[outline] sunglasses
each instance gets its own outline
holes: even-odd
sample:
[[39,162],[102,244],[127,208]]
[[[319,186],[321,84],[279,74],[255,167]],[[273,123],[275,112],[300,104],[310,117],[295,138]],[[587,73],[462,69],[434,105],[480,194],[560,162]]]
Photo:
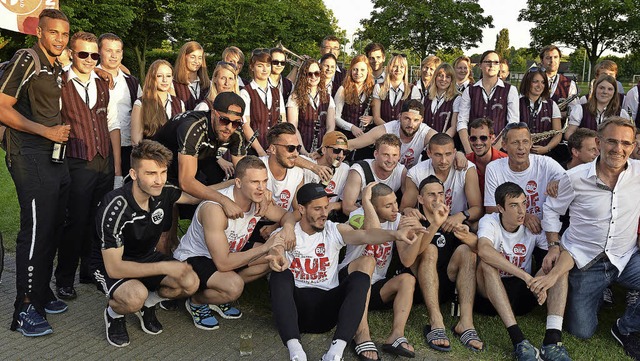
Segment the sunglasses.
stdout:
[[497,66],[501,63],[498,61],[492,61],[486,60],[488,61],[482,61],[483,64],[490,66]]
[[257,48],[252,51],[252,56],[255,56],[263,53],[270,54],[270,50],[272,49],[266,48]]
[[216,65],[217,66],[226,65],[231,67],[235,70],[237,70],[237,68],[236,64],[224,61],[218,61]]
[[314,72],[308,72],[306,73],[307,77],[320,77],[321,73],[320,71],[316,71]]
[[233,128],[237,128],[243,125],[243,122],[240,120],[231,120],[230,118],[220,115],[219,115],[218,119],[220,126],[221,124],[224,128],[225,127],[230,124],[231,124]]
[[286,65],[286,61],[272,60],[271,63],[274,66],[284,66]]
[[291,145],[277,144],[273,143],[273,145],[285,147],[285,150],[286,148],[287,152],[292,153],[295,151],[297,151],[299,154],[302,148],[302,145]]
[[529,74],[530,73],[534,73],[540,71],[544,72],[546,71],[544,67],[539,67],[535,66],[537,67],[532,67],[528,69]]
[[351,152],[348,149],[338,148],[328,146],[325,148],[331,149],[333,153],[334,154],[338,154],[342,153],[346,156],[345,157]]
[[483,143],[488,141],[489,137],[485,135],[481,135],[483,136],[469,136],[469,141],[474,142],[475,142],[479,139]]
[[100,56],[100,54],[98,53],[90,53],[85,51],[81,51],[79,52],[75,52],[79,59],[85,59],[90,56],[92,60],[96,61],[99,60]]

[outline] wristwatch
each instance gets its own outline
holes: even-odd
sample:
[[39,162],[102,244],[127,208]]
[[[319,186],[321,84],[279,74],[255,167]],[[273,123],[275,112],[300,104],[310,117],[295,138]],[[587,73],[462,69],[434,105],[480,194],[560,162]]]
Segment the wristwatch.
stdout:
[[558,241],[551,241],[549,242],[548,243],[548,247],[559,246],[560,246],[560,242]]
[[469,212],[467,211],[469,210],[463,210],[462,212],[465,217],[465,221],[468,220],[469,220],[470,216]]

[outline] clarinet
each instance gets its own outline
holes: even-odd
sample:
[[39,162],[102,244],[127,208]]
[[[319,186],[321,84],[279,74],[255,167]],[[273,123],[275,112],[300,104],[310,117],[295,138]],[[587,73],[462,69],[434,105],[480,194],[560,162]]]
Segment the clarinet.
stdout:
[[248,141],[246,146],[245,147],[245,152],[246,152],[250,149],[253,142],[257,139],[259,135],[259,131],[256,129],[253,135]]
[[314,136],[312,142],[311,149],[310,147],[311,153],[317,151],[321,125],[321,118],[324,114],[326,117],[327,111],[323,111],[318,114],[317,120],[314,123]]
[[[371,106],[372,96],[369,96],[367,101],[367,105],[364,111],[362,116],[369,116],[370,106]],[[360,130],[361,128],[364,132],[368,125],[365,125],[363,121],[360,121],[359,126]]]

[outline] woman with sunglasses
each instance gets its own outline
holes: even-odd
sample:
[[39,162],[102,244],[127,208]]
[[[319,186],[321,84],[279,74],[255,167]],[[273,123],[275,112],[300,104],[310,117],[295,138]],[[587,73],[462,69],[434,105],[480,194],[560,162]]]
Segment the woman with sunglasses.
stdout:
[[463,92],[469,85],[474,83],[474,80],[472,72],[471,61],[469,57],[463,55],[459,57],[454,60],[453,65],[456,77],[456,87],[459,94],[462,95]]
[[294,90],[287,105],[287,121],[296,127],[299,141],[303,146],[300,153],[307,156],[318,149],[325,134],[335,129],[335,104],[325,87],[321,86],[325,81],[325,74],[321,72],[318,64],[315,59],[308,59],[301,66]]
[[[557,105],[550,97],[550,89],[548,79],[545,72],[539,68],[531,68],[525,75],[521,83],[520,88],[521,96],[519,105],[520,113],[520,121],[528,124],[531,134],[546,132],[552,130],[560,130],[562,126],[561,123],[561,114]],[[562,139],[562,133],[558,134],[550,138],[543,140],[532,146],[531,153],[536,154],[546,154],[556,147]]]
[[293,82],[287,78],[282,76],[283,71],[287,62],[286,59],[286,55],[282,49],[278,48],[273,48],[270,50],[271,60],[271,73],[269,77],[269,82],[270,86],[278,89],[281,93],[283,97],[286,107],[293,88]]
[[445,132],[453,138],[456,134],[456,126],[459,108],[460,99],[457,92],[456,85],[454,81],[455,77],[454,70],[452,66],[446,63],[441,63],[433,72],[434,76],[428,86],[423,101],[425,115],[422,121],[437,132]]
[[[468,122],[478,118],[489,117],[494,121],[494,133],[499,134],[508,122],[519,122],[519,101],[518,92],[515,87],[508,83],[503,82],[498,76],[499,71],[500,57],[494,50],[484,51],[480,59],[482,78],[474,84],[466,88],[462,95],[457,124],[457,129],[466,154],[472,152],[468,140]],[[499,135],[496,147],[500,149],[501,143]]]
[[611,116],[619,116],[627,119],[631,119],[627,111],[621,107],[620,98],[618,94],[618,87],[616,79],[612,76],[603,73],[595,82],[593,94],[585,104],[580,104],[571,106],[568,120],[569,124],[564,136],[568,140],[578,127],[597,130],[598,126],[607,118]]
[[[338,90],[335,96],[336,112],[336,124],[349,139],[361,136],[373,127],[373,118],[371,115],[371,105],[374,82],[372,75],[372,71],[368,59],[363,55],[358,55],[352,59],[348,73],[342,85]],[[373,157],[373,148],[364,148],[354,152],[354,160],[368,159]]]
[[200,101],[207,95],[210,84],[203,48],[200,44],[194,41],[191,41],[184,44],[180,50],[175,63],[175,74],[173,82],[176,97],[184,102],[186,110],[193,110]]
[[422,60],[421,65],[421,76],[416,80],[412,89],[411,99],[416,99],[422,102],[424,101],[424,99],[428,92],[429,85],[431,81],[437,67],[441,65],[442,62],[440,58],[436,56],[428,56]]
[[173,78],[173,69],[170,63],[164,60],[157,60],[150,65],[145,79],[142,97],[136,100],[133,106],[131,116],[131,136],[132,144],[136,144],[143,139],[152,139],[160,127],[165,124],[168,120],[185,111],[184,103],[176,97],[172,97],[169,93]]
[[411,87],[408,77],[408,65],[406,55],[394,55],[391,59],[386,69],[384,81],[380,84],[374,85],[372,104],[373,120],[376,125],[380,125],[395,120],[399,119],[402,106],[405,100],[409,99],[411,92]]
[[253,79],[240,93],[246,104],[244,116],[245,123],[242,128],[246,140],[250,141],[256,130],[259,134],[251,144],[250,154],[261,156],[267,155],[266,150],[269,145],[267,141],[267,133],[269,129],[280,122],[286,120],[285,107],[283,97],[279,90],[270,86],[268,81],[271,70],[271,62],[270,49],[262,48],[253,50],[250,62],[250,70]]

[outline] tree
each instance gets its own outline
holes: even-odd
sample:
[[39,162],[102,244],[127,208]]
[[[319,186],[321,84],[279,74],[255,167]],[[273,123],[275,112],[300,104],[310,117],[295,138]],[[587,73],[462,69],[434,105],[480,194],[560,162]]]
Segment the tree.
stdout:
[[462,48],[468,48],[476,46],[482,39],[482,29],[486,27],[493,27],[491,16],[482,16],[483,10],[476,0],[373,0],[374,8],[369,19],[360,20],[364,30],[359,33],[358,37],[363,40],[372,39],[383,44],[388,47],[398,49],[412,49],[421,57],[431,54],[435,54],[438,50],[449,50],[455,47]]
[[509,33],[508,29],[504,28],[496,35],[496,40],[495,49],[496,53],[500,56],[501,59],[508,58],[509,54]]
[[592,69],[604,51],[609,50],[626,53],[630,38],[628,34],[636,25],[629,19],[636,16],[637,8],[629,5],[639,0],[578,0],[569,2],[557,0],[528,0],[526,8],[521,10],[518,19],[520,21],[529,21],[536,24],[530,31],[532,39],[531,46],[539,49],[548,44],[562,44],[572,47],[586,49]]

